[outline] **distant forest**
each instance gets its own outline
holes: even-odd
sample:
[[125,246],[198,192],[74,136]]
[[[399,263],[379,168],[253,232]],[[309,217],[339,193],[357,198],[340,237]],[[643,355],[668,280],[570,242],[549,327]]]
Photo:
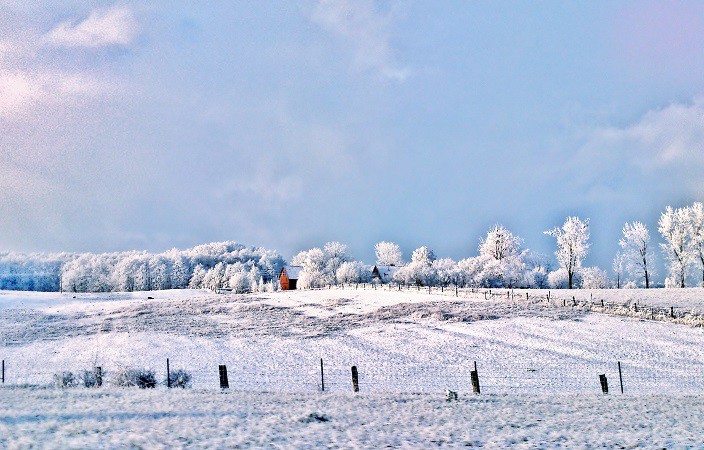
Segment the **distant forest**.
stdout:
[[185,250],[174,249],[158,254],[137,251],[99,254],[73,253],[34,254],[0,253],[0,290],[90,292],[131,291],[195,288],[216,288],[232,285],[243,291],[264,290],[273,282],[283,264],[283,260],[277,252],[261,248],[249,247],[233,242],[222,242],[201,245]]

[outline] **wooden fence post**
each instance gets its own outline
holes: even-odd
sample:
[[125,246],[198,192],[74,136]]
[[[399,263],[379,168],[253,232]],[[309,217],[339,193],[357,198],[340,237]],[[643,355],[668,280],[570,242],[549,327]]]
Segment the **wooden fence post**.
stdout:
[[5,361],[3,358],[2,363],[2,367],[1,374],[2,384],[6,383],[5,382]]
[[352,366],[351,370],[352,374],[352,376],[353,388],[354,392],[359,392],[358,370],[356,366]]
[[602,391],[604,394],[608,394],[608,383],[607,378],[605,374],[600,374],[599,377],[602,390]]
[[674,312],[674,308],[672,305],[670,309],[670,314],[671,318],[675,318]]
[[171,388],[170,368],[169,359],[170,358],[167,358],[166,361],[167,383],[167,388]]
[[102,371],[102,367],[98,366],[94,368],[94,373],[96,381],[96,386],[98,387],[102,387],[103,382]]
[[228,389],[229,385],[227,371],[226,365],[219,365],[220,389]]
[[325,390],[324,371],[323,359],[321,357],[320,362],[321,380],[321,386],[323,393]]
[[622,375],[621,364],[619,360],[617,363],[618,367],[619,377],[621,394],[625,393],[624,392],[623,381]]
[[459,287],[455,286],[455,295],[457,298],[458,294],[458,288]]
[[480,387],[478,373],[476,360],[474,363],[474,369],[470,373],[473,392],[477,394],[480,394]]

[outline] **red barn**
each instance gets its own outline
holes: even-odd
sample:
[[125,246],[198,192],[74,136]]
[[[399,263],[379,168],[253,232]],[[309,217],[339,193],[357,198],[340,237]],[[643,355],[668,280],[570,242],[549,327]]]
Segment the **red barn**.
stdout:
[[281,271],[279,276],[280,284],[282,290],[293,290],[297,289],[297,283],[299,276],[300,272],[303,268],[299,266],[284,266]]

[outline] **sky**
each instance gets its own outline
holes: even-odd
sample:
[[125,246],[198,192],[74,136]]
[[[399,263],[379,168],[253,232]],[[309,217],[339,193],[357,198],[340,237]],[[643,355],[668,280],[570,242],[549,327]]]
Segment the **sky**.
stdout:
[[657,239],[657,218],[667,205],[682,206],[704,198],[704,2],[463,2],[336,0],[236,2],[145,2],[4,0],[0,8],[0,251],[109,251],[139,249],[158,251],[225,239],[276,249],[288,258],[300,250],[337,240],[348,244],[353,257],[373,262],[373,244],[384,239],[399,243],[408,259],[413,248],[428,244],[440,257],[462,258],[476,254],[479,237],[497,222],[524,238],[526,248],[552,255],[555,242],[543,233],[573,215],[591,219],[592,248],[585,264],[609,268],[625,221],[643,220]]

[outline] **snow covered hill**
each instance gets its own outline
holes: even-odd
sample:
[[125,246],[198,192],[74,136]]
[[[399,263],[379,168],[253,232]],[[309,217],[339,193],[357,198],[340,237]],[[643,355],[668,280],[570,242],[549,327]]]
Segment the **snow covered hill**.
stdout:
[[153,368],[162,378],[167,357],[172,367],[192,371],[194,388],[218,387],[218,364],[227,364],[231,389],[252,391],[315,392],[320,389],[320,358],[324,358],[327,391],[350,392],[350,366],[358,365],[362,392],[442,392],[445,388],[471,392],[470,373],[476,360],[484,393],[599,393],[599,373],[608,375],[612,391],[618,389],[617,361],[621,361],[626,393],[703,393],[704,334],[700,328],[653,321],[605,315],[540,303],[477,298],[468,299],[408,292],[333,289],[245,295],[218,295],[205,291],[167,291],[120,294],[72,294],[0,293],[1,358],[6,360],[7,384],[50,384],[53,373],[102,367],[108,380],[122,366]]

